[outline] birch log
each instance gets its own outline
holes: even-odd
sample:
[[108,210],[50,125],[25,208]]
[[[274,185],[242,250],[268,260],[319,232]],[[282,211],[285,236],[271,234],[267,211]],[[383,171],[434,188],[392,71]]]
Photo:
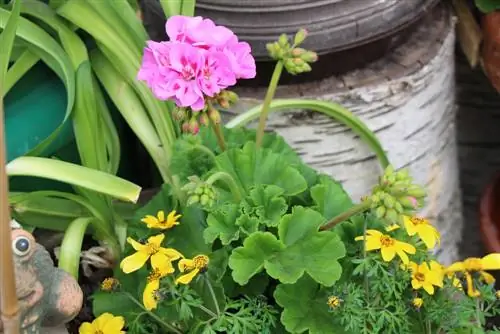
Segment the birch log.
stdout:
[[[430,218],[442,234],[441,246],[437,250],[439,259],[446,264],[457,258],[457,248],[462,224],[461,205],[458,181],[457,155],[455,134],[454,29],[450,12],[438,5],[425,19],[406,42],[382,59],[368,66],[345,75],[307,84],[282,86],[278,89],[277,97],[283,98],[300,96],[338,102],[356,114],[377,134],[395,168],[408,167],[418,183],[428,186],[430,190],[429,204],[423,209],[422,214]],[[374,155],[349,129],[322,115],[306,111],[293,111],[286,113],[273,113],[268,122],[269,129],[276,131],[289,142],[309,165],[336,178],[356,200],[368,193],[382,171]],[[238,93],[242,99],[235,111],[240,112],[265,95],[265,89],[240,88]]]

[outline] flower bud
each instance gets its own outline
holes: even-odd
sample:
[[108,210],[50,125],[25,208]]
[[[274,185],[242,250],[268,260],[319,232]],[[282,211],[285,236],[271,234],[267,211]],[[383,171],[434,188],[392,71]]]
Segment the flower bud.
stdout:
[[204,126],[208,126],[210,121],[208,115],[206,113],[202,113],[199,117],[199,122]]
[[278,40],[278,43],[281,48],[285,48],[289,47],[288,38],[289,37],[285,34],[281,34]]
[[418,204],[417,199],[411,196],[406,196],[404,197],[398,198],[398,201],[404,208],[409,209],[416,209],[418,208]]
[[318,56],[317,53],[311,51],[307,51],[300,56],[301,58],[302,59],[308,63],[312,63],[317,61],[318,60]]
[[189,196],[187,201],[186,204],[188,206],[198,203],[200,199],[200,197],[196,195],[191,195],[193,196]]
[[398,214],[400,214],[404,212],[404,208],[403,207],[399,202],[395,201],[394,208]]
[[395,203],[395,201],[393,197],[391,196],[386,196],[384,199],[384,206],[389,209],[389,208],[393,208]]
[[210,198],[205,194],[204,194],[200,196],[200,203],[202,206],[206,206],[209,202]]
[[183,121],[182,128],[182,132],[184,133],[188,133],[189,131],[189,122],[185,121],[184,123]]
[[300,57],[308,51],[302,48],[293,48],[291,52],[291,56],[295,58],[299,58]]
[[177,121],[182,121],[186,119],[187,117],[187,113],[185,109],[186,108],[181,108],[177,107],[177,109],[176,107],[172,113],[173,119]]
[[189,124],[189,132],[195,135],[199,132],[199,124],[195,117],[194,116],[190,119]]
[[418,198],[422,198],[426,196],[426,191],[421,187],[417,185],[413,185],[407,189],[407,194],[418,199]]
[[218,124],[221,122],[221,118],[220,114],[218,110],[214,108],[210,108],[207,114],[209,118],[214,124]]
[[235,103],[238,102],[239,98],[237,94],[236,93],[232,91],[226,90],[225,92],[227,100],[231,103]]
[[380,206],[376,208],[375,212],[375,216],[380,219],[384,217],[386,212],[386,208],[384,206]]
[[388,209],[386,210],[386,214],[385,216],[388,221],[392,223],[396,223],[399,219],[399,214],[393,209]]
[[303,43],[307,36],[307,32],[305,29],[301,28],[302,29],[299,29],[295,35],[294,39],[294,43],[295,45],[299,45]]
[[306,72],[310,72],[312,70],[311,66],[307,63],[305,63],[301,66],[300,71],[301,73]]
[[293,58],[293,60],[294,64],[298,67],[300,67],[304,66],[305,63],[306,65],[305,61],[300,58]]

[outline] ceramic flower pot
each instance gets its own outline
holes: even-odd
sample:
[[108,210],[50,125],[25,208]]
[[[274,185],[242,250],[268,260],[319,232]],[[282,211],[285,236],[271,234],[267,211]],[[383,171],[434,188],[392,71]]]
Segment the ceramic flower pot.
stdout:
[[486,188],[481,197],[480,202],[480,208],[479,212],[480,216],[480,233],[486,249],[490,253],[495,253],[500,252],[500,178],[500,174],[497,174]]

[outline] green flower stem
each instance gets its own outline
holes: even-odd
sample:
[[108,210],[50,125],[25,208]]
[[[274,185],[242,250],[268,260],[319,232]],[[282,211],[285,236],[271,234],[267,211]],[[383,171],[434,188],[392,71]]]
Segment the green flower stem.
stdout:
[[211,283],[208,277],[208,275],[204,274],[206,275],[202,275],[205,280],[211,296],[213,300],[214,304],[216,310],[217,318],[219,318],[221,314],[221,310],[220,310],[217,298],[214,291]]
[[340,214],[333,218],[328,222],[325,225],[321,226],[320,231],[323,231],[331,229],[341,222],[345,221],[351,217],[355,215],[363,212],[369,209],[371,205],[371,200],[368,199],[352,207],[346,211]]
[[270,108],[271,103],[275,94],[279,81],[284,65],[283,61],[279,60],[276,65],[273,73],[271,79],[262,107],[260,114],[260,118],[256,135],[256,149],[260,148],[263,138],[267,119]]
[[222,128],[221,123],[217,123],[217,124],[212,121],[210,121],[212,130],[213,130],[217,140],[219,146],[222,152],[224,152],[226,149],[226,145],[224,136]]
[[148,310],[128,292],[121,292],[125,295],[133,302],[142,309],[149,315],[154,319],[164,326],[166,328],[174,333],[181,334],[183,333],[172,325],[164,321],[154,313]]
[[225,172],[220,171],[213,174],[207,179],[206,183],[210,185],[211,185],[217,181],[224,181],[229,188],[234,197],[234,199],[238,202],[242,200],[242,192],[240,188],[232,176],[226,172]]
[[61,246],[59,259],[58,263],[58,267],[66,271],[76,279],[78,279],[81,250],[84,236],[88,226],[92,223],[95,218],[93,217],[84,217],[76,219],[70,223],[64,235]]

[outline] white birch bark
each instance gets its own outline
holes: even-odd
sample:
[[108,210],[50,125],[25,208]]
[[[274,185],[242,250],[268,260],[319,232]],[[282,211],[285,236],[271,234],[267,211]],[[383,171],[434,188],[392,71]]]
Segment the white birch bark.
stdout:
[[[442,242],[437,251],[442,262],[446,264],[457,259],[457,245],[462,225],[461,205],[458,181],[457,151],[455,129],[454,41],[454,29],[449,12],[441,8],[429,15],[405,43],[391,52],[383,59],[346,75],[306,84],[282,86],[278,89],[277,97],[304,97],[337,102],[346,107],[363,120],[370,129],[376,133],[395,167],[408,167],[417,182],[430,188],[429,204],[422,210],[422,214],[429,217],[442,233]],[[307,111],[273,113],[268,120],[268,128],[278,131],[309,165],[338,179],[355,200],[368,193],[381,173],[379,165],[373,153],[348,129],[325,116]],[[254,102],[264,96],[265,89],[251,89],[245,88],[238,91],[242,101],[237,111],[245,108],[245,97]]]

